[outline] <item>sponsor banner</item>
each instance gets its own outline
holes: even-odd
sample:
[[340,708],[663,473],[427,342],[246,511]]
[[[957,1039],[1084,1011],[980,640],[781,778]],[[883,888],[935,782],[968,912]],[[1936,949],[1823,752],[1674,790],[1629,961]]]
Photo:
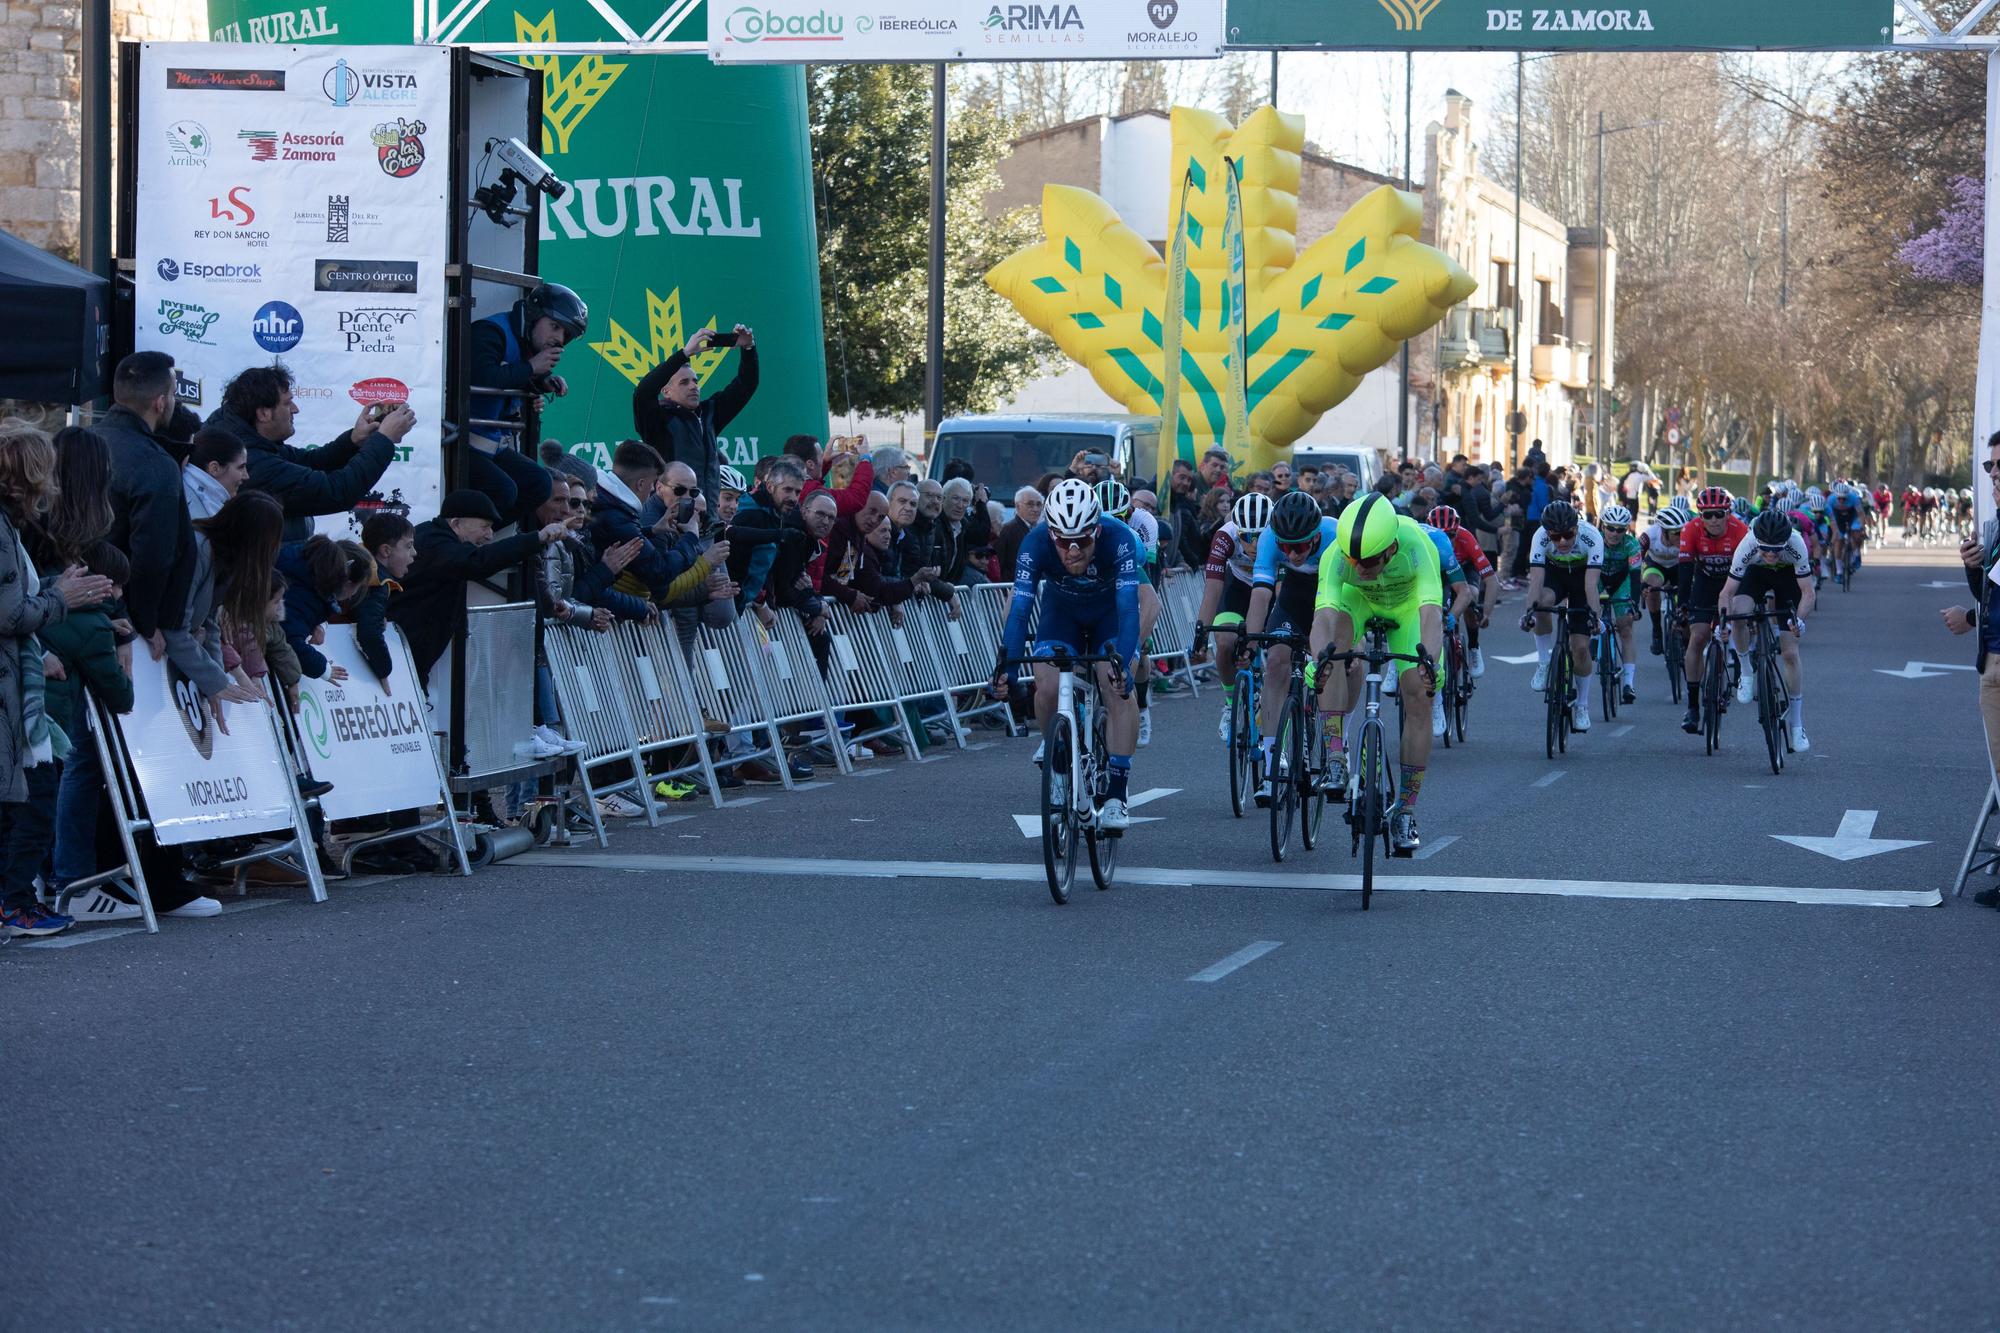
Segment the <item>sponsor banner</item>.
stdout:
[[[283,363],[297,380],[297,445],[316,446],[351,428],[363,407],[407,399],[419,419],[375,493],[356,513],[323,517],[319,526],[333,535],[352,536],[364,515],[385,505],[427,516],[440,498],[449,181],[442,138],[449,121],[449,53],[441,48],[150,43],[144,48],[139,105],[137,200],[136,346],[175,356],[182,401],[208,414],[232,375],[251,365]],[[343,15],[330,6],[307,11],[294,29],[336,36]],[[349,386],[402,384],[406,399],[356,394]]]
[[301,681],[297,724],[301,752],[314,776],[335,786],[319,800],[326,818],[338,820],[434,805],[440,800],[438,774],[425,717],[425,704],[400,631],[391,625],[386,632],[394,666],[387,686],[377,680],[360,653],[353,626],[328,624],[319,652],[348,673],[341,683],[306,678]]
[[167,846],[288,829],[293,825],[293,778],[278,749],[266,703],[224,704],[225,733],[216,725],[197,687],[167,660],[155,661],[144,648],[132,654],[133,711],[117,719],[155,834]]
[[1357,0],[1335,7],[1322,0],[1228,0],[1230,46],[1347,49],[1554,50],[1577,49],[1857,49],[1887,44],[1895,10],[1892,0],[1766,0],[1749,6],[1730,0],[1620,0],[1610,4],[1573,5],[1496,3],[1492,0]]
[[708,41],[711,59],[724,63],[873,62],[963,60],[973,61],[1214,58],[1224,49],[1223,0],[1072,0],[995,2],[991,0],[827,0],[710,0]]

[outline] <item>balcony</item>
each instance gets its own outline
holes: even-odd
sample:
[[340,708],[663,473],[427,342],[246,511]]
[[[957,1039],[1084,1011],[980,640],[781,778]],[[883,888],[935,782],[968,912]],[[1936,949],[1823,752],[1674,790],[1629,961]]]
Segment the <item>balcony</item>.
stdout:
[[1533,348],[1531,374],[1536,384],[1546,384],[1553,381],[1567,384],[1573,373],[1572,367],[1573,359],[1571,350],[1565,339],[1554,337]]
[[1592,346],[1587,343],[1578,343],[1571,346],[1567,373],[1558,377],[1560,383],[1567,389],[1579,390],[1588,388],[1594,359]]
[[1478,347],[1478,360],[1485,364],[1506,364],[1511,361],[1513,345],[1512,332],[1514,324],[1513,311],[1505,309],[1487,309],[1473,311],[1473,328]]
[[1447,370],[1463,368],[1478,364],[1480,354],[1478,341],[1473,331],[1474,310],[1461,304],[1448,310],[1444,319],[1441,340],[1441,367]]

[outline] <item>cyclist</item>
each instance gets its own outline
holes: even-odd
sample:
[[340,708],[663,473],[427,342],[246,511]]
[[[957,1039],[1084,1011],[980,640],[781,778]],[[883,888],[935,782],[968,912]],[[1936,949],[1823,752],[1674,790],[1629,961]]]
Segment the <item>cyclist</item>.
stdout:
[[1480,589],[1478,607],[1465,616],[1469,677],[1478,678],[1484,675],[1483,658],[1479,644],[1480,631],[1491,623],[1491,613],[1497,598],[1498,574],[1469,529],[1464,527],[1455,508],[1448,505],[1436,505],[1429,511],[1428,524],[1448,535],[1461,570],[1469,572],[1466,585],[1470,589],[1472,577],[1476,576]]
[[[1096,489],[1100,510],[1130,527],[1140,544],[1141,565],[1140,606],[1141,645],[1148,644],[1160,612],[1161,602],[1152,581],[1158,544],[1158,525],[1151,514],[1134,510],[1132,494],[1122,481],[1108,477],[1097,483]],[[1150,656],[1142,652],[1134,678],[1139,712],[1138,747],[1149,746],[1152,732],[1150,714]]]
[[[1442,585],[1437,550],[1420,523],[1399,514],[1379,492],[1370,492],[1343,511],[1337,540],[1328,544],[1320,563],[1312,636],[1313,653],[1349,651],[1371,617],[1392,622],[1388,650],[1423,657],[1421,669],[1398,671],[1395,688],[1403,703],[1400,803],[1390,822],[1394,849],[1407,855],[1421,847],[1414,811],[1423,784],[1432,743],[1421,696],[1436,694],[1436,657],[1442,646]],[[1329,671],[1321,681],[1319,705],[1329,743],[1329,764],[1323,787],[1330,792],[1343,791],[1347,783],[1343,736],[1345,713],[1360,697],[1364,672],[1360,663],[1349,663],[1347,671]]]
[[[1279,498],[1258,541],[1249,605],[1243,621],[1248,634],[1310,628],[1319,585],[1321,553],[1336,540],[1337,521],[1324,515],[1310,495],[1295,490]],[[1259,806],[1269,805],[1278,718],[1286,702],[1291,668],[1291,650],[1279,645],[1270,645],[1266,652],[1259,722],[1262,731],[1263,779],[1255,799]]]
[[1670,507],[1660,511],[1654,523],[1640,538],[1641,558],[1641,574],[1652,631],[1651,653],[1656,656],[1664,656],[1665,650],[1662,616],[1663,588],[1669,582],[1678,583],[1679,539],[1687,517],[1682,511]]
[[1710,638],[1721,591],[1738,547],[1749,534],[1748,526],[1732,513],[1732,496],[1721,486],[1708,486],[1694,498],[1700,521],[1684,526],[1680,542],[1679,591],[1682,613],[1688,625],[1688,645],[1684,659],[1689,705],[1681,727],[1690,734],[1701,733],[1699,696],[1701,687],[1701,658]]
[[[1248,608],[1258,540],[1269,521],[1274,502],[1260,492],[1248,492],[1236,501],[1230,519],[1219,527],[1211,540],[1198,623],[1217,626],[1213,639],[1217,668],[1222,680],[1223,708],[1219,731],[1225,745],[1229,743],[1234,691],[1237,679],[1236,634],[1222,626],[1240,626]],[[1206,646],[1207,630],[1197,629],[1193,652],[1198,656]]]
[[1885,480],[1879,477],[1871,496],[1874,503],[1876,536],[1878,541],[1886,538],[1889,519],[1896,497]]
[[1614,618],[1622,660],[1620,702],[1628,705],[1636,702],[1636,661],[1633,648],[1633,627],[1638,617],[1638,598],[1642,580],[1642,558],[1639,543],[1630,533],[1634,520],[1630,510],[1620,503],[1606,507],[1600,516],[1600,533],[1605,546],[1603,572],[1601,576],[1602,595],[1607,614]]
[[1851,568],[1858,567],[1862,530],[1861,500],[1855,488],[1842,480],[1833,487],[1828,510],[1832,539],[1832,555],[1840,577],[1844,579]]
[[[1437,506],[1436,491],[1426,487],[1413,493],[1407,513],[1423,527],[1426,535],[1437,549],[1440,563],[1440,590],[1445,635],[1451,634],[1471,603],[1474,593],[1470,578],[1458,558],[1451,536],[1429,521]],[[1432,729],[1434,737],[1443,737],[1445,729],[1444,699],[1441,694],[1432,693]]]
[[1903,545],[1909,545],[1919,536],[1919,515],[1921,510],[1922,492],[1912,483],[1906,483],[1902,493],[1903,521]]
[[[1123,669],[1122,674],[1101,663],[1094,669],[1106,708],[1108,791],[1098,814],[1099,827],[1111,832],[1129,829],[1128,784],[1138,728],[1137,706],[1127,683],[1136,667],[1141,635],[1138,537],[1125,524],[1103,513],[1089,482],[1067,477],[1050,490],[1043,519],[1021,541],[1014,590],[1003,637],[1002,657],[989,684],[996,697],[1006,697],[1006,667],[1021,654],[1040,591],[1036,654],[1061,651],[1090,654],[1114,651]],[[1052,664],[1038,663],[1034,666],[1036,718],[1045,736],[1057,704],[1057,674]]]
[[[1775,609],[1791,616],[1790,626],[1779,633],[1786,687],[1791,697],[1786,719],[1793,750],[1803,753],[1810,748],[1802,723],[1802,668],[1799,645],[1806,618],[1815,605],[1811,561],[1803,537],[1786,514],[1775,511],[1760,515],[1735,552],[1719,598],[1737,614],[1748,614],[1760,608],[1766,594],[1774,595]],[[1730,626],[1725,623],[1721,637],[1730,638]]]
[[1580,684],[1592,674],[1590,643],[1594,632],[1605,553],[1603,536],[1594,526],[1582,520],[1573,505],[1558,500],[1545,508],[1531,547],[1526,601],[1531,610],[1522,617],[1522,629],[1533,629],[1538,662],[1530,687],[1539,691],[1546,686],[1555,637],[1550,612],[1559,605],[1592,613],[1581,631],[1572,628],[1566,638],[1576,687],[1570,704],[1572,728],[1580,733],[1590,730],[1589,691]]

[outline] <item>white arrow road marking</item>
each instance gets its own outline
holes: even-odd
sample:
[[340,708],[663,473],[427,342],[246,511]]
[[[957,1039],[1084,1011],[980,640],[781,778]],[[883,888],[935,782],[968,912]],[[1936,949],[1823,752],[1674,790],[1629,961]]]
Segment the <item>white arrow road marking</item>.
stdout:
[[1943,581],[1935,581],[1919,585],[1924,588],[1935,589],[1963,589],[1967,586],[1962,580],[1957,582]]
[[[1154,788],[1132,795],[1127,802],[1128,811],[1138,807],[1177,793],[1183,789],[1167,788]],[[1038,838],[1041,833],[1040,815],[1016,815],[1012,816],[1025,838]],[[1131,823],[1158,822],[1161,817],[1136,816],[1132,818]]]
[[1213,983],[1281,946],[1281,941],[1258,941],[1189,976],[1187,981],[1199,983]]
[[1871,836],[1879,812],[1871,810],[1850,810],[1843,815],[1835,835],[1828,837],[1801,835],[1770,835],[1781,841],[1845,862],[1892,851],[1927,845],[1926,840],[1877,839]]
[[1903,679],[1921,679],[1939,676],[1951,671],[1976,671],[1975,666],[1960,664],[1943,664],[1928,662],[1907,661],[1901,670],[1877,668],[1877,673]]
[[1491,656],[1490,660],[1513,665],[1521,665],[1533,663],[1538,660],[1538,654],[1532,652],[1522,656],[1501,656],[1496,654]]

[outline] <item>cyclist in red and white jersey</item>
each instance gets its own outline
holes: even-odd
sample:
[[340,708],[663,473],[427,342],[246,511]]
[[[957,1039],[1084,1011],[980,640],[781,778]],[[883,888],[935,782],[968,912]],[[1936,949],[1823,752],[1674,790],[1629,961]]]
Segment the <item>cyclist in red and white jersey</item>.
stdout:
[[[1237,499],[1230,520],[1217,529],[1210,543],[1203,596],[1198,617],[1199,624],[1218,626],[1213,638],[1217,669],[1222,683],[1223,705],[1219,732],[1227,744],[1237,673],[1235,633],[1222,630],[1221,625],[1239,626],[1248,607],[1259,539],[1268,522],[1274,504],[1270,497],[1254,490]],[[1204,646],[1205,631],[1197,630],[1194,648],[1197,656]]]
[[1479,591],[1477,608],[1469,608],[1464,616],[1469,675],[1476,678],[1484,675],[1483,655],[1479,646],[1481,628],[1489,624],[1498,589],[1497,572],[1486,557],[1472,533],[1462,525],[1456,509],[1447,505],[1435,505],[1427,512],[1427,524],[1447,534],[1461,569],[1466,572],[1468,586],[1476,580]]
[[1701,733],[1699,694],[1701,686],[1701,659],[1711,636],[1722,589],[1729,578],[1730,568],[1739,547],[1749,535],[1748,524],[1731,513],[1735,497],[1723,487],[1709,486],[1700,490],[1693,501],[1699,520],[1685,525],[1680,536],[1679,591],[1682,613],[1688,624],[1688,645],[1684,659],[1688,709],[1681,727],[1690,734]]

